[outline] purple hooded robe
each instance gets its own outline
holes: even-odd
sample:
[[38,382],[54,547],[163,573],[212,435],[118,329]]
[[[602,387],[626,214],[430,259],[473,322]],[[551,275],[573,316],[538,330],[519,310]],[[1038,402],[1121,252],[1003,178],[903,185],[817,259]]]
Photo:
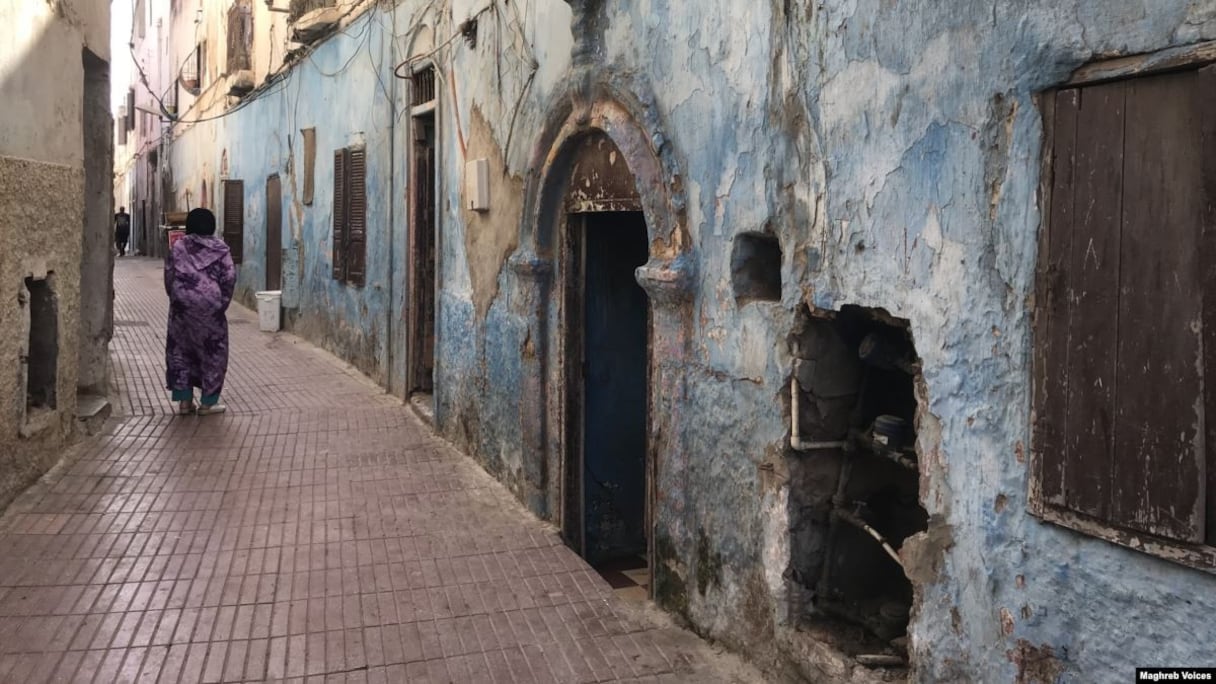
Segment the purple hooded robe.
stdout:
[[228,363],[229,343],[226,311],[233,296],[236,274],[228,246],[218,237],[188,234],[177,241],[166,258],[164,274],[165,288],[170,300],[166,349],[166,383],[169,390],[188,390],[199,386],[204,396],[217,396],[223,388]]

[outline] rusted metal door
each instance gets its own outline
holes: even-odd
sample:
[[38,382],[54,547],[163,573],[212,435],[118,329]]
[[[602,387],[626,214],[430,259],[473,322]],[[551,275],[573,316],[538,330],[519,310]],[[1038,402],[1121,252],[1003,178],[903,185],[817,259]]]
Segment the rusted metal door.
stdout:
[[436,161],[434,141],[434,117],[429,115],[414,118],[415,131],[413,192],[414,210],[411,249],[412,259],[411,296],[411,375],[410,390],[428,392],[433,389],[436,295],[436,208],[435,203]]
[[266,189],[266,234],[265,247],[266,251],[265,260],[265,290],[280,290],[282,285],[282,201],[280,177],[276,174],[268,177]]

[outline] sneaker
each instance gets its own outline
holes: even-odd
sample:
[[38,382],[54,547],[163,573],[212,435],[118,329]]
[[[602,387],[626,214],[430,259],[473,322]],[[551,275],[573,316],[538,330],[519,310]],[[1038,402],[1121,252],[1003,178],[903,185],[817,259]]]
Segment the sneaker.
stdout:
[[202,405],[197,410],[197,414],[201,416],[205,415],[225,413],[227,407],[222,403],[218,403],[213,405]]
[[179,415],[189,415],[195,413],[196,409],[193,401],[185,401],[179,402],[178,411]]

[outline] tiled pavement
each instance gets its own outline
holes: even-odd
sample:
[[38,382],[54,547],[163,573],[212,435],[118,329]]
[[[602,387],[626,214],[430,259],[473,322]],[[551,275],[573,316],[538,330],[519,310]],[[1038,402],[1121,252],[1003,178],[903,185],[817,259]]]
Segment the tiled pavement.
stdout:
[[0,520],[0,681],[258,681],[289,678],[313,681],[447,682],[758,681],[754,672],[654,613],[619,602],[609,586],[472,462],[435,438],[405,408],[338,361],[289,335],[259,333],[253,314],[236,306],[231,313],[232,357],[224,416],[175,417],[162,385],[164,300],[157,261],[127,258],[118,263],[113,377],[121,396],[118,417],[12,505]]

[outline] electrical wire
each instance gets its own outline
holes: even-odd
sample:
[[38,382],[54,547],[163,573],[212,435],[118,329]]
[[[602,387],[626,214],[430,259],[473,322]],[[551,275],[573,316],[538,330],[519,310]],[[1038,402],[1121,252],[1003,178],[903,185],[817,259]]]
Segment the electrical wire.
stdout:
[[[286,87],[285,82],[273,91],[269,89],[271,85],[285,81],[289,69],[298,62],[283,63],[278,71],[268,74],[263,83],[242,98],[239,103],[216,115],[186,119],[179,118],[177,113],[170,114],[164,102],[153,90],[148,80],[146,73],[136,57],[134,50],[135,15],[136,11],[133,7],[133,17],[131,41],[129,45],[133,61],[139,71],[141,83],[159,106],[163,117],[169,121],[171,126],[190,125],[218,120],[235,114],[259,99],[280,92]],[[320,69],[312,58],[312,54],[319,45],[314,45],[309,47],[305,56],[323,76],[332,77],[343,73],[357,55],[362,46],[358,48],[343,68],[333,74],[329,74]],[[365,0],[354,0],[337,20],[339,23],[363,5],[371,5]],[[197,46],[194,51],[189,52],[178,68],[175,79],[180,79],[181,73],[189,59],[197,50]],[[362,39],[367,39],[369,21],[364,23]],[[339,31],[336,35],[349,35],[349,25],[346,30]]]
[[464,21],[455,33],[426,54],[413,56],[399,63],[394,69],[394,77],[408,79],[410,75],[403,75],[401,71],[402,67],[408,67],[431,59],[453,42],[464,34],[464,28],[476,20],[482,15],[496,6],[496,0],[492,0],[490,3],[473,14]]

